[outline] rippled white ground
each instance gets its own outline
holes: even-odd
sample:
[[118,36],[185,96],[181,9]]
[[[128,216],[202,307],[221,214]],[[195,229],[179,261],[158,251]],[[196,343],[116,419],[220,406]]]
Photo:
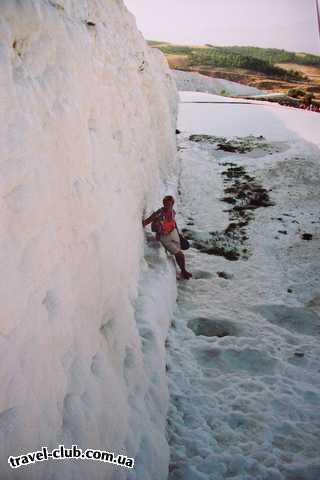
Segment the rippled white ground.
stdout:
[[[255,210],[255,219],[248,227],[248,247],[251,253],[250,259],[231,262],[221,257],[207,255],[192,249],[187,252],[188,265],[194,274],[194,280],[179,283],[178,305],[168,341],[169,358],[168,373],[171,404],[168,420],[168,432],[171,449],[170,480],[222,479],[254,480],[320,480],[320,355],[319,278],[320,234],[319,199],[320,165],[318,148],[297,135],[297,130],[309,140],[317,140],[315,123],[320,119],[295,110],[255,105],[183,105],[180,109],[180,148],[181,167],[179,207],[180,223],[193,222],[192,231],[206,232],[225,228],[229,224],[226,204],[219,201],[223,191],[221,159],[242,165],[267,188],[272,188],[271,197],[276,206]],[[228,154],[217,152],[188,140],[189,133],[210,133],[214,135],[264,135],[269,142],[277,142],[279,153],[264,156]],[[218,326],[230,334],[224,337],[195,335],[194,331],[202,327],[208,335]],[[314,234],[312,241],[301,240],[301,235],[306,232]],[[229,273],[230,279],[218,278],[218,271]],[[201,94],[188,95],[188,100],[201,98]]]

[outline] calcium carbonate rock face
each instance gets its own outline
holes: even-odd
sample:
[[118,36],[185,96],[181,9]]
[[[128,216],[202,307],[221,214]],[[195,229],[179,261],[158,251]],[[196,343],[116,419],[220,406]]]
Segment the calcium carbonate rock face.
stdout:
[[[145,474],[145,478],[163,478],[168,455],[163,430],[166,402],[166,390],[154,393],[162,412],[154,426],[160,438],[158,445],[142,435],[153,412],[138,412],[133,426],[130,397],[145,403],[147,378],[134,310],[143,246],[141,219],[144,210],[150,208],[158,198],[162,181],[175,170],[175,152],[176,90],[165,62],[158,52],[150,50],[137,30],[134,19],[120,0],[2,0],[0,7],[1,158],[0,173],[2,203],[0,229],[1,247],[0,394],[0,463],[6,466],[8,456],[36,450],[43,445],[53,448],[59,443],[76,443],[83,448],[105,449],[133,456],[146,447],[150,455],[161,445],[163,453],[157,453],[155,462]],[[83,462],[53,464],[45,462],[17,471],[4,467],[1,478],[63,479],[125,478],[123,471]],[[130,382],[125,374],[127,364],[131,366]]]
[[186,72],[177,70],[173,70],[173,75],[177,84],[179,91],[193,91],[202,92],[226,96],[251,96],[262,94],[263,91],[246,85],[218,78],[213,78],[194,72]]

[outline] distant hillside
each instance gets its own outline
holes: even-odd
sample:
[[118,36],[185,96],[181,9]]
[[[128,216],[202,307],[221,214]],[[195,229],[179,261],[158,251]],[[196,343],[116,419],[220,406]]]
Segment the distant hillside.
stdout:
[[320,66],[320,57],[315,55],[307,54],[303,53],[299,54],[278,49],[267,49],[255,47],[243,47],[239,46],[227,47],[220,47],[207,44],[206,46],[196,46],[176,45],[164,42],[156,41],[150,41],[149,45],[153,47],[158,48],[167,55],[185,55],[185,67],[191,67],[197,65],[216,67],[225,67],[240,68],[262,73],[277,78],[285,80],[305,80],[304,76],[300,71],[283,68],[278,64],[285,63],[289,63],[303,65],[309,65]]
[[320,66],[320,56],[304,53],[297,53],[291,52],[281,49],[275,49],[255,47],[239,46],[223,47],[219,47],[208,44],[206,46],[226,53],[237,54],[255,58],[268,62],[272,64],[281,63],[294,63],[304,65]]

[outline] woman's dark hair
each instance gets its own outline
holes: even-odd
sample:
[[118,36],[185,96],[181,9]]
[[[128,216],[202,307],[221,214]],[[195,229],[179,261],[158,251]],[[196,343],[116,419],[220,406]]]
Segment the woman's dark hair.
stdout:
[[174,202],[174,197],[170,195],[168,195],[163,198],[163,203],[167,202],[165,201],[170,201]]

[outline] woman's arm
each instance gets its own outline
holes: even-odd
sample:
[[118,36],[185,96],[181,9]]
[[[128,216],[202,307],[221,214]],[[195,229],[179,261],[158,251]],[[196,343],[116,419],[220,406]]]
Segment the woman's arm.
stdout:
[[157,217],[156,212],[153,212],[150,216],[142,221],[142,223],[143,227],[144,227],[153,222]]

